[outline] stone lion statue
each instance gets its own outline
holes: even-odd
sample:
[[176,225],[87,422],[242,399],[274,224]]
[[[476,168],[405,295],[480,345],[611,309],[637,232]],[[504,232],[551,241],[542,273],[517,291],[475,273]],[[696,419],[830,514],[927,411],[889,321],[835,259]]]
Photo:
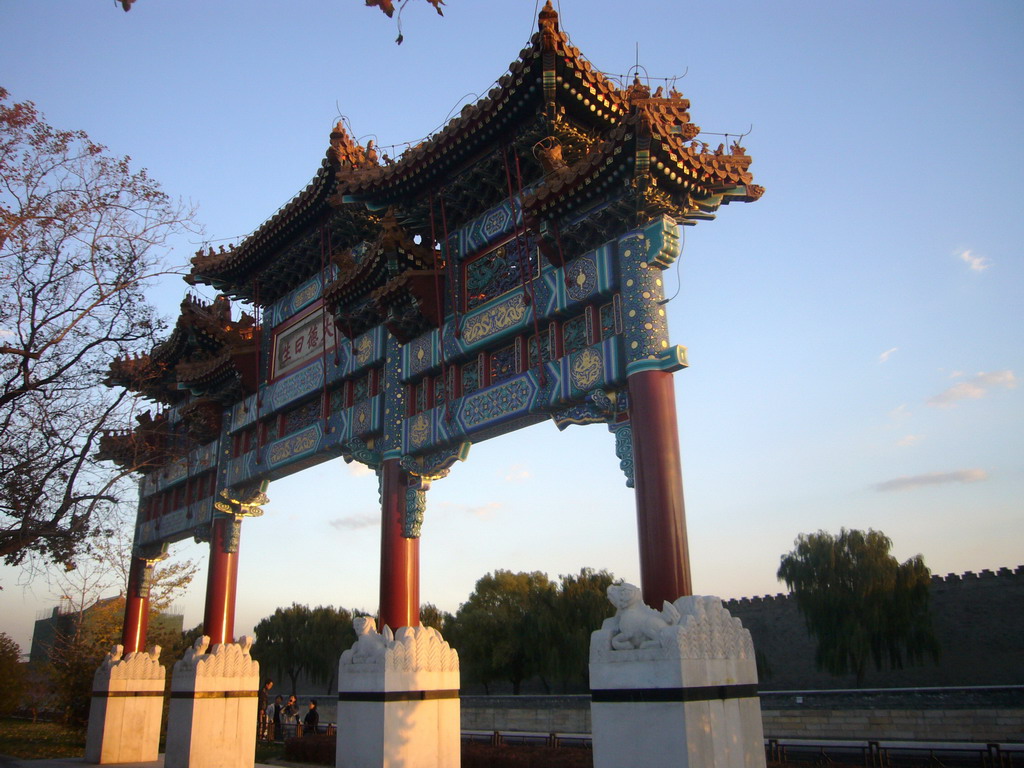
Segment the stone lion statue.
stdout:
[[661,646],[660,635],[665,628],[678,624],[680,617],[678,609],[666,600],[662,611],[656,611],[643,603],[639,587],[629,584],[612,585],[607,590],[609,600],[617,608],[616,617],[619,626],[610,639],[614,650],[626,650]]
[[358,638],[353,648],[353,662],[372,660],[382,655],[386,648],[386,638],[377,632],[375,619],[368,616],[358,616],[353,619],[353,627]]

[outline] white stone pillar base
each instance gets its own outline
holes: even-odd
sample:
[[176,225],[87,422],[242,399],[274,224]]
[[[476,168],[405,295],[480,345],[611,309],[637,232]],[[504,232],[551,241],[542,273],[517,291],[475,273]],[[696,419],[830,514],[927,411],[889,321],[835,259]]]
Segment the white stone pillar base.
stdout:
[[123,646],[117,645],[97,670],[94,677],[86,741],[85,762],[98,764],[150,762],[158,759],[159,742],[166,671],[159,661],[160,650],[157,646],[152,653],[131,653],[122,658]]
[[363,617],[355,620],[359,639],[353,648],[344,652],[339,663],[339,691],[336,765],[341,768],[459,768],[461,758],[460,677],[457,654],[434,629],[425,627],[401,628],[393,635],[387,625],[379,635],[371,618]]
[[209,638],[204,636],[174,666],[171,685],[171,697],[164,768],[253,768],[255,761],[259,664],[250,657],[251,638],[244,636],[238,644],[217,644],[208,654]]
[[671,765],[683,768],[764,768],[766,762],[753,647],[749,632],[713,597],[683,597],[659,612],[639,603],[639,590],[629,585],[612,586],[608,593],[620,611],[592,636],[590,662],[592,730],[595,768],[626,768],[649,765]]

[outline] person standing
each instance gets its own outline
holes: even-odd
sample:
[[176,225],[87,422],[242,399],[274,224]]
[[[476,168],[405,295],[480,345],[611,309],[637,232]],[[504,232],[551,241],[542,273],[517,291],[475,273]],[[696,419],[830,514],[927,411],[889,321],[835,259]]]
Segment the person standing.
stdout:
[[258,692],[258,709],[257,714],[258,718],[257,739],[268,740],[270,739],[268,724],[269,723],[267,710],[270,705],[270,692],[274,685],[274,681],[268,678]]
[[304,733],[305,735],[318,733],[318,729],[319,717],[317,707],[317,700],[311,699],[308,706],[308,710],[303,719]]
[[[299,721],[299,714],[296,696],[292,693],[288,698],[286,703],[282,711],[282,723],[286,731],[290,730],[293,732]],[[281,737],[283,738],[286,734],[282,732]]]
[[283,697],[279,695],[275,697],[270,714],[272,724],[273,740],[276,741],[283,738],[282,720],[283,704]]

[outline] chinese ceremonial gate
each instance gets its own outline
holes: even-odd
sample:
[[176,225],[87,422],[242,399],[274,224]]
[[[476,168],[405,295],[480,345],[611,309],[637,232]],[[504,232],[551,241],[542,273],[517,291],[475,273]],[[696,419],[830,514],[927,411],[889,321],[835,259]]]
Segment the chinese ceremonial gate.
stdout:
[[[382,504],[380,627],[417,627],[420,602],[418,544],[429,486],[467,456],[471,444],[549,419],[559,425],[606,423],[627,484],[635,488],[643,598],[651,606],[691,594],[672,373],[686,366],[685,350],[669,341],[661,273],[679,257],[678,227],[711,218],[722,203],[757,200],[763,190],[751,183],[750,158],[738,144],[711,151],[688,114],[689,102],[674,90],[653,92],[638,79],[625,89],[601,74],[568,43],[548,2],[531,43],[482,101],[466,107],[438,133],[392,160],[354,142],[340,122],[331,134],[328,153],[308,186],[238,246],[198,252],[187,282],[212,286],[223,294],[210,305],[186,297],[171,336],[146,357],[116,361],[109,379],[165,406],[130,433],[106,435],[101,446],[106,457],[143,470],[131,582],[123,635],[125,654],[145,649],[148,570],[171,542],[192,536],[211,543],[204,626],[212,644],[234,642],[234,603],[242,519],[259,511],[266,483],[332,457],[364,463],[379,475]],[[233,300],[249,305],[248,314],[233,314]]]

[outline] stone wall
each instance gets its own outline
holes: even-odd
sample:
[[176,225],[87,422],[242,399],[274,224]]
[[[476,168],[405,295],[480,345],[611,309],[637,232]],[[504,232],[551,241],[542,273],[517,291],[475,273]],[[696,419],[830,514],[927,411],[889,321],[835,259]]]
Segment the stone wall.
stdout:
[[548,733],[591,733],[590,695],[539,696],[462,696],[461,730],[500,731],[509,730]]
[[[1004,690],[992,693],[952,692],[905,692],[879,698],[876,694],[851,692],[843,697],[821,700],[812,695],[798,697],[767,694],[761,698],[765,738],[794,738],[824,740],[904,740],[967,741],[982,743],[1020,741],[1024,732],[1024,690]],[[462,698],[462,729],[484,731],[523,731],[545,733],[591,733],[589,695],[577,696],[466,696]]]
[[819,740],[903,740],[966,741],[983,743],[1019,741],[1024,733],[1024,709],[1006,710],[973,709],[957,710],[904,710],[900,709],[838,710],[762,710],[765,738],[795,738]]
[[[941,657],[938,663],[879,672],[870,667],[863,683],[864,687],[926,687],[1024,684],[1024,565],[1013,570],[1008,568],[931,577],[931,608],[936,632],[941,648]],[[808,635],[804,620],[790,595],[778,595],[725,601],[726,608],[750,630],[761,661],[766,662],[760,682],[762,690],[798,690],[855,687],[854,676],[838,677],[817,670],[814,663],[815,641]]]

